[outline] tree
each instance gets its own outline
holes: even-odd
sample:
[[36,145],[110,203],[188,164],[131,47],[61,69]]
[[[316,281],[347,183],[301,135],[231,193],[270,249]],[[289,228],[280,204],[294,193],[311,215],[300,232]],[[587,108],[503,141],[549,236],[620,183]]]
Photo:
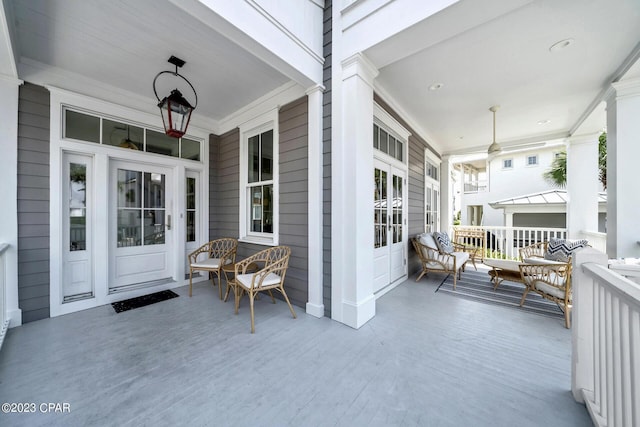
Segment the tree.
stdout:
[[[566,150],[559,153],[552,163],[551,168],[544,172],[543,176],[550,184],[561,188],[566,186],[567,176],[567,155]],[[607,136],[605,131],[599,136],[599,155],[598,164],[599,172],[598,177],[605,190],[607,187],[607,178],[606,174],[607,170]]]

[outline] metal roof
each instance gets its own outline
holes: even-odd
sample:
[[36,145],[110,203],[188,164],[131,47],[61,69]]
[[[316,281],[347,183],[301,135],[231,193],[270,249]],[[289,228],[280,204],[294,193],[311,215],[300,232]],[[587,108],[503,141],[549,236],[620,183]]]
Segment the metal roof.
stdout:
[[[550,190],[546,191],[540,192],[497,201],[488,203],[489,205],[495,208],[508,206],[519,205],[562,204],[566,204],[568,200],[567,190]],[[607,199],[607,195],[604,193],[598,193],[598,203],[606,203]]]

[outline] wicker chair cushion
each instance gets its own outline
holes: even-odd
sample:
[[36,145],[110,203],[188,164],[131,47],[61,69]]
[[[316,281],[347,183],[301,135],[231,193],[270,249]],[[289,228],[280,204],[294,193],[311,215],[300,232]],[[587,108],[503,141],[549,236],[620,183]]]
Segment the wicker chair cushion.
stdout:
[[566,262],[550,260],[542,258],[536,257],[532,257],[530,258],[526,258],[522,261],[526,264],[547,265],[557,265],[566,264]]
[[588,241],[583,239],[581,240],[570,240],[551,238],[549,241],[547,249],[544,256],[546,260],[560,261],[567,262],[575,250],[589,246],[588,245]]
[[[262,287],[274,285],[280,283],[282,279],[280,276],[274,273],[269,273],[262,282]],[[244,287],[249,288],[251,287],[252,279],[255,274],[239,274],[236,279],[237,281],[241,283]],[[254,286],[258,287],[259,283],[257,279]]]
[[[459,270],[469,258],[469,253],[460,251],[461,252],[453,252],[448,254],[455,258],[456,262],[456,266]],[[442,265],[437,263],[428,263],[428,268],[435,270],[440,270],[444,269]],[[446,263],[446,270],[453,270],[453,259],[452,259]]]
[[451,253],[454,251],[454,247],[450,240],[448,234],[443,232],[434,232],[433,235],[435,239],[438,249],[442,252],[447,253]]
[[[203,260],[196,263],[191,264],[190,263],[191,267],[216,269],[220,267],[220,259],[218,258],[208,258]],[[225,260],[225,264],[229,264],[232,262],[230,259],[226,259],[228,260]]]
[[[552,295],[563,300],[565,296],[565,291],[562,289],[553,286],[545,282],[539,281],[535,281],[534,286],[539,290],[547,294]],[[552,273],[550,274],[553,276],[555,275]],[[558,280],[555,277],[554,280]],[[559,279],[562,281],[565,279]]]

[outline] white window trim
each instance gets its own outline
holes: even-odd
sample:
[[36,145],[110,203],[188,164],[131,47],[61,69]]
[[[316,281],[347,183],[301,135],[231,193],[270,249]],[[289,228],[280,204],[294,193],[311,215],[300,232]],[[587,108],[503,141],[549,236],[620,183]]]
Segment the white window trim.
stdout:
[[[437,157],[434,153],[427,149],[425,149],[424,153],[424,184],[423,223],[424,232],[427,232],[427,211],[426,207],[427,203],[427,188],[429,187],[432,191],[437,189],[439,197],[438,204],[438,209],[432,211],[436,212],[437,217],[433,223],[434,225],[434,231],[440,231],[440,221],[442,209],[442,204],[440,199],[442,196],[441,188],[442,190],[441,175],[442,160]],[[428,162],[437,165],[439,175],[437,180],[431,177],[427,176],[426,169]]]
[[[279,142],[278,109],[276,108],[270,111],[240,125],[240,152],[239,167],[240,171],[239,206],[239,241],[263,245],[276,246],[279,244]],[[249,138],[269,130],[273,130],[273,201],[274,205],[273,220],[273,233],[258,233],[249,231],[248,223],[250,206],[247,195],[248,177],[248,167],[246,159],[248,155],[248,142]]]
[[[537,167],[539,164],[539,157],[536,153],[536,155],[527,155],[525,158],[525,163],[526,167]],[[530,164],[529,161],[530,158],[534,157],[535,157],[536,160],[534,164]]]
[[[502,169],[505,170],[509,170],[513,169],[513,158],[507,158],[502,160]],[[505,166],[505,162],[510,160],[511,164],[510,166]]]

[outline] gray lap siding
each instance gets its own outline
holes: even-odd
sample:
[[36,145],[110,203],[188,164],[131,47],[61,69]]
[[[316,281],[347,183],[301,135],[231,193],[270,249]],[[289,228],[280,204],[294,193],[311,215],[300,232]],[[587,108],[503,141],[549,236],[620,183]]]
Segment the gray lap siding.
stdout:
[[[280,197],[279,208],[279,244],[291,247],[292,252],[285,282],[286,291],[292,303],[300,307],[305,307],[308,297],[307,285],[308,281],[308,139],[308,107],[307,96],[279,108],[279,193]],[[237,128],[220,136],[210,136],[210,239],[239,236],[239,188],[240,135]],[[265,248],[264,246],[240,242],[238,248],[238,259],[245,258]]]
[[50,270],[49,251],[50,232],[49,227],[49,199],[50,113],[50,103],[49,92],[44,88],[26,82],[19,90],[18,127],[17,203],[18,231],[18,300],[23,323],[50,317],[49,299],[50,287],[49,274]]

